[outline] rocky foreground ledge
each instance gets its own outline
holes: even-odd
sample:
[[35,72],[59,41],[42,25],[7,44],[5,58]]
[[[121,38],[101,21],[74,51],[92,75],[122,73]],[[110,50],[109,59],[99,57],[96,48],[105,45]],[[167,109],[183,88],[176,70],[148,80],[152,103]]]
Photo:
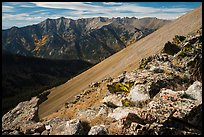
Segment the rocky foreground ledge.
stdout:
[[21,102],[12,110],[3,116],[2,121],[2,134],[7,135],[29,134],[32,135],[112,135],[110,134],[119,135],[202,135],[202,121],[202,27],[197,33],[193,33],[186,36],[175,36],[172,42],[167,42],[164,47],[163,51],[159,54],[142,60],[140,64],[140,68],[134,71],[129,72],[125,72],[116,78],[111,78],[105,79],[100,82],[93,83],[89,88],[76,97],[74,101],[65,104],[64,108],[55,114],[40,121],[37,115],[38,107],[40,98],[34,97],[29,101]]

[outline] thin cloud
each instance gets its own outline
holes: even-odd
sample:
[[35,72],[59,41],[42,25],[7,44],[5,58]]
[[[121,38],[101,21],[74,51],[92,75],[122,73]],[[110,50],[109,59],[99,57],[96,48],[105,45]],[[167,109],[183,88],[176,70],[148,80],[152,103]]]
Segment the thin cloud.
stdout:
[[118,2],[103,2],[104,5],[122,5],[124,3]]
[[110,7],[109,7],[101,5],[93,5],[88,3],[80,2],[69,2],[65,3],[65,2],[60,3],[56,2],[33,2],[31,3],[36,4],[36,6],[48,8],[63,9],[69,9],[78,11],[82,11],[85,10],[91,12],[102,11],[104,12],[127,11],[141,13],[145,13],[162,12],[185,12],[191,10],[193,9],[185,8],[158,8],[141,6],[137,4],[122,3],[110,2],[103,2],[103,4],[108,5],[115,5]]
[[38,23],[48,18],[55,19],[63,16],[63,17],[75,19],[84,18],[88,18],[100,16],[109,18],[116,17],[134,17],[138,18],[149,17],[156,17],[160,19],[175,19],[184,14],[194,9],[192,7],[188,9],[188,6],[184,7],[174,6],[173,5],[169,8],[162,6],[158,7],[152,6],[142,6],[137,3],[114,2],[104,2],[100,3],[90,2],[22,2],[24,3],[16,2],[12,2],[6,3],[6,2],[2,4],[2,27],[5,28],[5,26],[10,27],[16,25],[23,26],[30,25],[34,23]]
[[99,7],[101,10],[101,6],[93,5],[87,3],[79,2],[66,2],[68,3],[63,2],[59,3],[60,2],[33,2],[31,3],[36,4],[36,6],[47,8],[63,9],[79,10],[88,10],[93,12],[98,10]]
[[12,6],[8,6],[4,5],[2,7],[2,11],[5,12],[14,12],[14,8]]

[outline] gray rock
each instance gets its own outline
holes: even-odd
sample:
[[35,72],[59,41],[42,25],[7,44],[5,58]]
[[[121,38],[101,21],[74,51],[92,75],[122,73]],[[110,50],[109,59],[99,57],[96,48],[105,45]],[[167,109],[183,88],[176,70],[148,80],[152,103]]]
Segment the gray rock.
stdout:
[[112,113],[113,109],[109,107],[107,107],[107,106],[103,104],[100,109],[97,115],[96,114],[96,118],[98,116],[103,116],[107,117],[109,113]]
[[133,113],[136,114],[137,112],[137,108],[131,107],[119,107],[115,109],[114,108],[113,112],[108,114],[108,117],[113,118],[111,119],[117,120],[126,119],[128,117],[129,113]]
[[77,118],[79,119],[83,119],[92,120],[94,118],[96,118],[94,117],[98,114],[99,110],[99,107],[93,107],[89,108],[79,109],[76,113]]
[[41,133],[42,133],[45,129],[46,131],[45,126],[44,124],[40,122],[36,123],[32,122],[28,122],[30,123],[25,124],[20,127],[20,129],[24,134],[28,134]]
[[46,130],[50,130],[51,128],[51,126],[49,125],[45,125]]
[[164,70],[159,67],[155,66],[151,66],[150,71],[157,73],[162,73]]
[[89,130],[88,135],[107,135],[107,127],[106,129],[105,125],[97,125],[92,127],[91,126],[90,132]]
[[64,130],[66,123],[68,120],[69,119],[59,118],[57,117],[52,119],[48,121],[47,121],[46,125],[50,125],[50,130],[48,126],[45,127],[50,131],[50,135],[54,135],[59,133],[63,130]]
[[197,100],[198,104],[202,104],[202,83],[198,81],[195,81],[185,92],[185,93],[194,99]]
[[131,89],[129,94],[127,98],[132,102],[136,104],[141,103],[139,102],[143,102],[150,99],[150,97],[146,90],[146,86],[141,84],[139,84],[137,85]]
[[123,106],[121,99],[115,94],[111,94],[107,96],[102,100],[102,104],[103,103],[110,107],[118,107]]
[[81,121],[78,120],[78,119],[74,119],[69,121],[66,123],[66,133],[69,135],[82,135],[84,132],[83,125],[82,127]]
[[33,133],[35,134],[31,134],[34,135],[40,135],[40,133]]
[[25,101],[20,103],[13,109],[7,113],[2,117],[2,130],[13,130],[18,129],[23,125],[30,121],[38,121],[37,110],[38,112],[38,104],[39,98],[35,97],[34,97],[29,101]]
[[63,122],[62,122],[56,126],[54,126],[51,128],[50,135],[82,135],[84,134],[84,130],[82,125],[81,123],[78,119],[74,119],[69,121]]
[[61,118],[57,117],[52,119],[48,121],[47,121],[46,125],[50,125],[52,128],[52,126],[57,124],[64,123],[64,122],[70,120],[67,118]]

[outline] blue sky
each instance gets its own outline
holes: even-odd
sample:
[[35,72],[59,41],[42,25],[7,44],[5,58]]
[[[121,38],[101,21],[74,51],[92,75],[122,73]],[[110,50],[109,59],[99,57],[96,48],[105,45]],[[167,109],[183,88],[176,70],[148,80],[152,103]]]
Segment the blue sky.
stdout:
[[97,16],[113,18],[114,17],[134,17],[138,18],[149,17],[156,17],[162,19],[175,19],[188,12],[194,9],[202,4],[201,2],[2,2],[2,29],[6,29],[15,26],[20,27],[35,24],[43,21],[48,18],[55,19],[63,16],[63,17],[75,19],[82,18],[99,17]]

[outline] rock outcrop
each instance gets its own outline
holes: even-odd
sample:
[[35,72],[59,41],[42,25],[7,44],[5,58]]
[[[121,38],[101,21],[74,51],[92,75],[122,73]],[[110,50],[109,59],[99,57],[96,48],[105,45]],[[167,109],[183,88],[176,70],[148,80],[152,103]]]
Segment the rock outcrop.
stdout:
[[41,130],[43,127],[44,126],[36,122],[40,121],[39,120],[37,114],[38,108],[38,104],[39,98],[35,97],[34,97],[29,101],[27,101],[19,103],[15,108],[11,110],[2,117],[2,133],[10,131],[16,134],[17,134],[17,131],[26,134],[31,134],[35,132],[41,132]]
[[62,122],[52,127],[49,135],[82,135],[84,134],[84,130],[82,124],[80,123],[82,122],[77,119],[72,119],[74,120],[66,121]]
[[107,127],[106,129],[105,125],[98,125],[91,127],[91,128],[88,134],[89,135],[107,135]]

